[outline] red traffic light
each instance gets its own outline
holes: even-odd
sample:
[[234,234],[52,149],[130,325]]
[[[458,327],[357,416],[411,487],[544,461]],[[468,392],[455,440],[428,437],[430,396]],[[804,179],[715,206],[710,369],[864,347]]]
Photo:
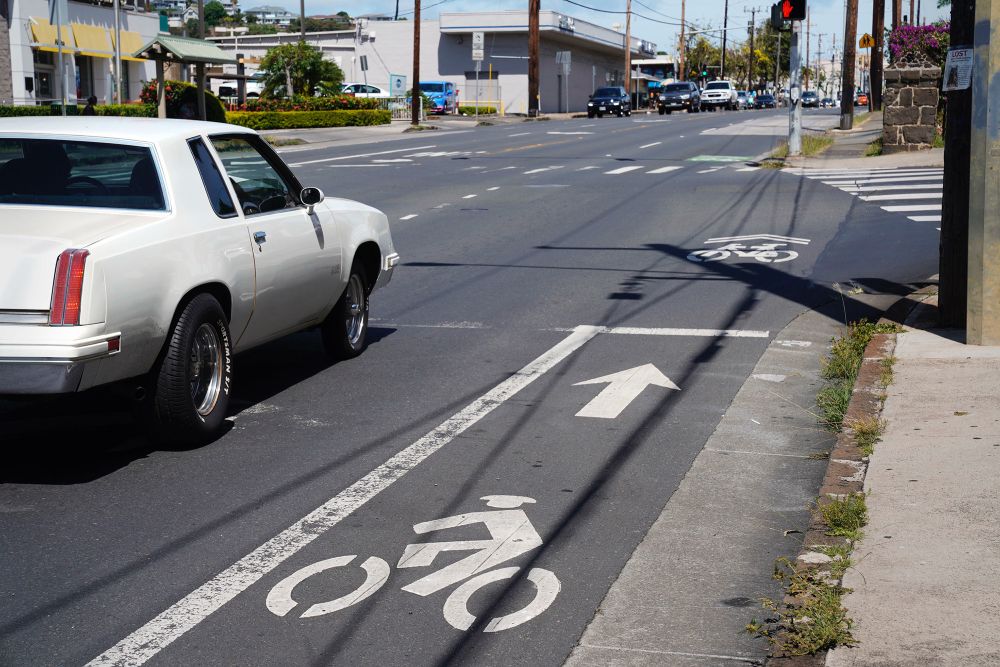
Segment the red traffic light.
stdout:
[[781,7],[782,17],[786,20],[805,20],[806,16],[806,0],[783,0]]

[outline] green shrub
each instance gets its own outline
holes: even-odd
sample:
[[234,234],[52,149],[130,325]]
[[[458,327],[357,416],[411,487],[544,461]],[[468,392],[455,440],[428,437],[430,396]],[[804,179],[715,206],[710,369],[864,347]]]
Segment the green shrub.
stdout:
[[[197,117],[197,87],[191,83],[169,80],[165,84],[166,109],[168,118],[185,118],[192,119]],[[226,116],[225,108],[215,95],[207,90],[205,94],[206,116],[207,121],[224,123]],[[147,105],[156,105],[156,82],[152,81],[145,84],[140,94],[141,101]]]
[[0,105],[0,117],[46,116],[52,115],[51,109],[48,105],[44,106],[26,106]]
[[391,112],[383,110],[336,110],[330,111],[249,112],[240,111],[227,113],[226,122],[258,130],[355,126],[367,126],[391,123]]
[[98,116],[137,117],[157,117],[157,110],[155,106],[144,104],[123,104],[117,105],[111,104],[96,106],[95,109]]
[[291,99],[277,98],[252,98],[234,110],[241,111],[313,111],[377,109],[380,105],[379,100],[374,98],[361,98],[348,95],[337,95],[322,97],[310,97],[296,96]]
[[[467,115],[472,116],[476,115],[476,106],[460,106],[458,110],[460,115]],[[478,109],[478,115],[488,115],[497,114],[497,108],[489,106],[480,106]]]

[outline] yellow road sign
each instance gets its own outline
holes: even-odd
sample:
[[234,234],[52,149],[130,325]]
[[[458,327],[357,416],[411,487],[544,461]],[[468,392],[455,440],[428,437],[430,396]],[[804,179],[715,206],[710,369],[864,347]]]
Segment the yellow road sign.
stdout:
[[871,35],[866,33],[860,38],[859,43],[859,48],[873,48],[875,45],[875,40]]

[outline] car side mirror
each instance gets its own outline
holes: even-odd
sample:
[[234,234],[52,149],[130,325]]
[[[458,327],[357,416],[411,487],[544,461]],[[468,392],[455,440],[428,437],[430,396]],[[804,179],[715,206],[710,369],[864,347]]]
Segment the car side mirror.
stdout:
[[312,215],[315,206],[323,201],[325,197],[324,193],[319,188],[311,187],[305,187],[300,194],[300,200],[307,208],[307,214]]

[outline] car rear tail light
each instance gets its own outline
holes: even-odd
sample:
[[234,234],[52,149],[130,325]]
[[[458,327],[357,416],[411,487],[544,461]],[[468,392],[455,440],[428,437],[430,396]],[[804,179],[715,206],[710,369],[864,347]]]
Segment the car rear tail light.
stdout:
[[53,285],[49,319],[49,324],[54,326],[73,325],[79,325],[83,282],[86,262],[90,252],[84,249],[67,249],[61,253],[57,261]]

